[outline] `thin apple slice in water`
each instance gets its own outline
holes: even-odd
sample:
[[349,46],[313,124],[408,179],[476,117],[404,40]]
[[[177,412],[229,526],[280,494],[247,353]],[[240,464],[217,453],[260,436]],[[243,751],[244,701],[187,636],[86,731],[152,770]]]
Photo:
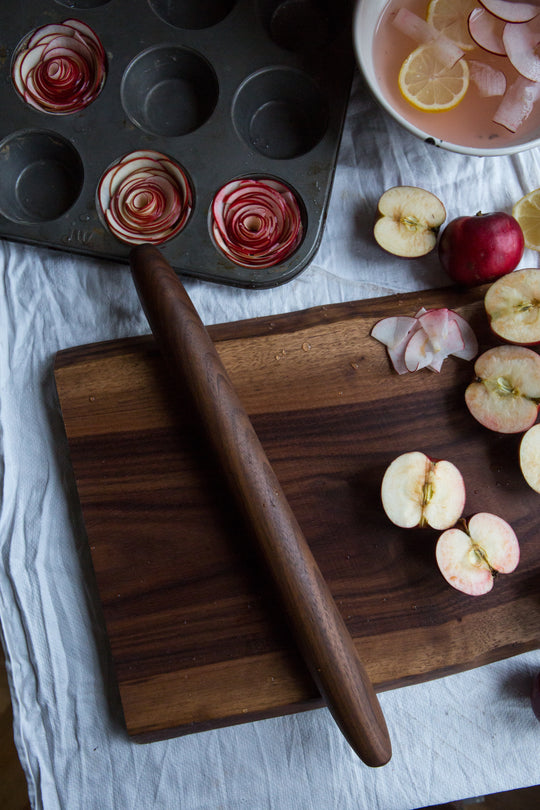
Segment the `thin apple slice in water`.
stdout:
[[463,528],[450,528],[440,536],[436,548],[436,561],[443,576],[451,586],[469,595],[476,596],[488,593],[493,587],[494,578],[501,573],[508,574],[515,570],[519,562],[520,554],[519,542],[512,527],[503,519],[495,515],[485,512],[475,514],[467,521],[463,521]]
[[504,21],[496,17],[484,8],[479,7],[474,9],[469,16],[468,20],[469,32],[472,38],[479,47],[491,53],[502,56],[506,54],[502,36],[505,24]]
[[509,60],[516,70],[525,78],[535,82],[540,81],[540,57],[536,51],[540,42],[540,16],[527,23],[506,23],[503,33],[503,41]]
[[470,78],[477,88],[480,95],[486,98],[496,96],[503,96],[506,90],[507,82],[505,74],[501,71],[483,62],[476,60],[469,60],[469,66]]
[[424,19],[407,8],[400,7],[392,19],[392,24],[417,44],[433,43],[443,65],[451,66],[464,56],[464,52],[462,48],[435,28]]
[[503,126],[511,132],[516,132],[522,124],[530,115],[536,102],[540,96],[540,83],[528,79],[522,76],[518,76],[510,85],[503,96],[499,105],[493,117],[493,121]]
[[534,18],[540,11],[540,6],[535,3],[514,2],[516,0],[479,0],[482,6],[495,16],[502,20],[514,23],[518,23],[527,22]]

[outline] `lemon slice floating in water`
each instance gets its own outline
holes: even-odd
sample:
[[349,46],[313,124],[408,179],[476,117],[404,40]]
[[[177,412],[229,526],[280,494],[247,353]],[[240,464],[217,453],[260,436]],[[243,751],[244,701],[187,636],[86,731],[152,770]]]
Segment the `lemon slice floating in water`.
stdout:
[[452,109],[458,105],[465,95],[469,85],[469,69],[465,59],[460,59],[454,64],[450,66],[443,61],[437,49],[430,43],[426,43],[413,50],[404,61],[399,72],[398,82],[399,88],[404,98],[411,104],[418,109],[430,112],[440,112]]

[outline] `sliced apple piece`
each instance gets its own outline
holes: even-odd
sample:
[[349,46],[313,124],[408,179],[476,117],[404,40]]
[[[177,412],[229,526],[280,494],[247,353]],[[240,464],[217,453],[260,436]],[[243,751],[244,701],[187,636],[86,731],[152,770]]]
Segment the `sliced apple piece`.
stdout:
[[446,209],[438,197],[425,189],[409,186],[398,186],[386,190],[380,198],[378,204],[378,218],[374,227],[374,236],[378,244],[385,250],[394,255],[411,258],[423,256],[433,250],[436,244],[438,232],[446,217]]
[[500,70],[494,68],[490,65],[476,60],[469,60],[469,65],[470,77],[476,86],[480,95],[484,97],[503,96],[506,91],[507,83],[505,74]]
[[390,316],[377,322],[371,331],[371,336],[383,343],[386,347],[395,370],[400,374],[416,371],[426,367],[433,371],[440,372],[444,361],[450,354],[465,360],[472,360],[478,352],[478,344],[474,332],[466,320],[455,311],[444,308],[426,310],[422,307],[414,317],[402,316]]
[[526,481],[531,488],[538,493],[540,493],[540,424],[536,424],[523,434],[520,444],[519,455],[520,468]]
[[540,57],[537,51],[540,40],[540,17],[527,22],[513,23],[509,22],[505,26],[503,33],[503,42],[508,58],[516,70],[524,77],[534,82],[540,81]]
[[488,350],[477,358],[474,369],[476,377],[468,386],[465,392],[465,399],[468,409],[476,420],[489,429],[500,433],[507,434],[523,432],[533,425],[537,417],[540,400],[540,356],[532,350],[522,346],[502,345]]
[[469,32],[472,38],[480,47],[489,52],[494,54],[504,56],[506,52],[502,37],[505,22],[492,14],[484,8],[476,7],[470,14],[468,20]]
[[386,470],[382,480],[381,493],[382,505],[389,519],[396,525],[402,528],[409,528],[430,526],[438,530],[442,530],[455,524],[463,512],[465,501],[465,487],[461,473],[454,464],[445,460],[433,460],[420,451],[412,451],[403,454],[394,459]]
[[500,278],[489,287],[484,298],[484,306],[492,330],[497,336],[510,343],[528,346],[540,344],[540,269],[534,268],[523,268]]
[[476,596],[488,593],[493,587],[494,578],[500,573],[511,573],[518,566],[520,555],[519,542],[512,527],[503,519],[493,514],[482,512],[474,515],[467,521],[462,521],[462,528],[450,528],[441,535],[436,546],[436,561],[443,576],[451,586],[469,595]]
[[505,21],[516,23],[526,22],[534,18],[540,11],[538,5],[533,3],[517,2],[514,0],[480,0],[481,5],[492,14]]

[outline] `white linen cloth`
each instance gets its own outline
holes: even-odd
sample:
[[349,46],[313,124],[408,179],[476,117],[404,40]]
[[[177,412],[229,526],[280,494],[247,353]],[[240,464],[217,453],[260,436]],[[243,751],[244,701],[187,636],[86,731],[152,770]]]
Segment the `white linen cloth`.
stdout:
[[[106,640],[53,377],[54,353],[70,346],[150,332],[126,266],[13,243],[0,241],[0,481],[0,617],[14,711],[16,743],[27,776],[32,807],[48,810],[385,810],[405,810],[540,783],[540,725],[531,711],[528,693],[533,674],[540,669],[539,650],[474,670],[380,695],[393,743],[393,759],[383,769],[369,769],[353,754],[325,709],[218,730],[143,746],[134,743],[112,719],[110,704],[119,701],[106,650]],[[188,291],[206,324],[445,285],[448,281],[439,267],[436,252],[420,260],[394,259],[375,245],[371,234],[378,196],[388,187],[400,184],[420,185],[435,192],[446,204],[448,218],[479,211],[510,210],[514,201],[540,184],[540,150],[533,150],[514,157],[477,158],[458,155],[424,144],[397,126],[372,100],[359,78],[355,77],[324,237],[312,265],[288,285],[257,292],[186,279]],[[538,266],[538,255],[526,251],[520,266]]]

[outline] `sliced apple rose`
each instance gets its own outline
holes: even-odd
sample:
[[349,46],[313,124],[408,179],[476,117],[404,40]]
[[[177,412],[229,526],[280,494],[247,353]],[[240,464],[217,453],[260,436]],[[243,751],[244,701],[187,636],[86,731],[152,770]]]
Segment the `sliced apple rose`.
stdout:
[[463,521],[462,528],[450,528],[441,535],[436,546],[436,561],[443,576],[451,586],[469,595],[476,596],[488,593],[493,587],[494,578],[500,573],[511,573],[518,566],[520,555],[519,542],[512,527],[500,517],[486,512],[474,514],[468,521]]
[[212,203],[212,233],[216,244],[230,260],[244,267],[271,267],[289,258],[300,244],[303,236],[303,228],[301,210],[296,196],[288,186],[281,182],[270,178],[260,179],[243,178],[226,184],[217,192]]
[[531,345],[540,344],[540,269],[532,268],[524,268],[513,272],[499,279],[490,286],[484,298],[484,306],[493,332],[502,339],[512,344]]
[[183,169],[166,155],[150,150],[139,150],[126,155],[114,163],[105,173],[100,181],[97,194],[99,208],[111,233],[123,242],[134,245],[143,243],[162,244],[178,234],[186,224],[192,209],[192,193],[188,179]]
[[462,475],[454,464],[445,460],[433,460],[420,451],[412,451],[401,455],[394,459],[385,471],[381,487],[381,497],[384,510],[389,519],[396,525],[402,528],[409,528],[430,526],[435,529],[442,530],[454,525],[461,515],[465,504],[465,488]]
[[507,434],[523,432],[532,426],[536,420],[540,401],[540,356],[530,349],[521,346],[503,345],[488,350],[478,357],[475,364],[475,380],[469,384],[465,392],[465,402],[472,416],[485,427],[496,432]]
[[107,62],[105,51],[98,37],[88,25],[78,20],[68,19],[61,23],[45,25],[35,30],[22,44],[15,56],[12,67],[12,79],[16,90],[27,104],[43,112],[58,114],[69,114],[83,109],[96,99],[102,88],[106,78]]

